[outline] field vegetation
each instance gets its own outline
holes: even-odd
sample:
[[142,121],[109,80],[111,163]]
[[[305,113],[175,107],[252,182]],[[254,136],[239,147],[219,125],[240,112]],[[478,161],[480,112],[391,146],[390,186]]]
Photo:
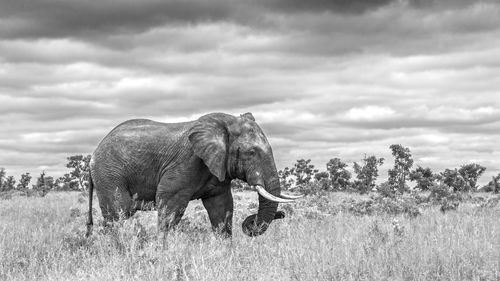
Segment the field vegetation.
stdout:
[[234,191],[235,205],[234,234],[231,240],[223,240],[212,233],[206,212],[198,200],[191,202],[183,220],[177,229],[168,235],[164,243],[157,238],[156,223],[156,212],[138,212],[132,219],[118,223],[111,230],[98,226],[102,218],[96,209],[97,225],[91,238],[84,238],[87,203],[87,197],[79,192],[53,192],[44,197],[15,196],[9,200],[0,200],[0,280],[500,280],[500,195],[478,193],[463,199],[456,209],[443,212],[439,203],[427,200],[430,195],[408,195],[392,199],[375,194],[363,195],[341,192],[311,195],[296,203],[280,206],[288,216],[275,222],[263,236],[251,239],[242,233],[240,225],[245,216],[256,211],[256,193],[247,191]]
[[0,168],[0,280],[500,280],[500,175],[493,177],[487,185],[478,188],[477,180],[487,168],[474,163],[438,172],[414,164],[410,150],[400,145],[390,145],[394,161],[386,182],[377,183],[378,169],[387,160],[368,154],[350,170],[340,158],[332,158],[326,165],[326,171],[320,171],[308,160],[300,159],[291,167],[279,171],[281,188],[308,195],[293,203],[280,205],[287,218],[275,221],[264,235],[252,239],[242,233],[240,225],[245,217],[257,212],[257,195],[245,182],[234,180],[232,185],[235,209],[232,239],[223,239],[212,233],[206,212],[200,201],[191,201],[181,224],[164,239],[158,238],[156,212],[139,212],[130,219],[104,229],[98,204],[94,204],[94,235],[85,239],[88,200],[87,185],[89,156],[77,155],[68,157],[68,173],[56,180],[43,172],[30,187],[31,175],[23,174],[18,182]]

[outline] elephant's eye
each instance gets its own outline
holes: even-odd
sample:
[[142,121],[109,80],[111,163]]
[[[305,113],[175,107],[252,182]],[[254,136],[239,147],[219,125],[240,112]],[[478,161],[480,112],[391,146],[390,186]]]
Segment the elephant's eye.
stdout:
[[252,156],[256,155],[256,151],[253,149],[251,149],[246,152],[247,156]]

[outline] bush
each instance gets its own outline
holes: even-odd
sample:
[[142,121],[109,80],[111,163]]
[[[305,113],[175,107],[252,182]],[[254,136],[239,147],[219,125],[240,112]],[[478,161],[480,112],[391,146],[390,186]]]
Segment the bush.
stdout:
[[318,194],[325,191],[325,187],[322,182],[309,182],[309,183],[298,185],[294,188],[290,189],[291,190],[299,192],[303,194],[308,195]]
[[471,194],[462,193],[458,192],[454,192],[455,189],[453,189],[447,185],[442,183],[440,184],[435,184],[430,188],[431,192],[428,197],[428,201],[437,204],[441,204],[440,210],[444,213],[448,211],[455,210],[457,209],[461,201],[472,200]]
[[313,210],[306,210],[304,214],[304,217],[311,220],[323,219],[325,217],[320,212]]
[[81,216],[82,214],[82,213],[79,208],[71,208],[70,211],[70,216],[71,218],[75,218]]
[[486,185],[477,190],[477,191],[484,192],[490,192],[499,193],[500,191],[500,174],[496,175],[498,176],[493,176],[491,181]]
[[495,192],[496,190],[495,186],[488,184],[486,185],[485,185],[477,190],[477,192]]
[[415,200],[412,198],[400,196],[390,197],[385,197],[377,195],[365,200],[360,201],[356,201],[352,199],[342,201],[342,206],[344,210],[358,216],[367,215],[379,214],[383,214],[396,215],[403,214],[407,215],[411,217],[416,217],[422,213]]
[[375,203],[377,213],[384,213],[394,215],[405,214],[411,217],[415,217],[421,215],[421,211],[414,199],[409,197],[397,196],[393,198],[378,196],[374,197]]
[[488,201],[482,204],[481,205],[482,208],[493,208],[498,205],[500,201],[500,197],[493,197],[489,199],[488,200]]
[[458,208],[460,201],[451,199],[445,198],[442,200],[442,204],[440,208],[441,212],[445,213],[446,212],[451,210],[455,210]]
[[440,183],[442,184],[434,184],[430,187],[430,191],[429,198],[428,196],[429,201],[439,202],[443,199],[448,197],[453,193],[450,187],[447,185]]
[[372,215],[374,212],[374,201],[370,199],[356,202],[355,200],[351,199],[350,200],[346,200],[342,202],[342,206],[344,210],[358,216],[368,215]]
[[284,213],[288,216],[293,216],[295,214],[295,210],[293,206],[290,204],[283,204],[281,207],[282,210],[286,212]]
[[418,190],[415,189],[411,191],[410,196],[413,199],[417,205],[420,205],[425,204],[429,202],[429,197],[425,195],[418,191]]
[[253,190],[250,186],[250,185],[243,181],[238,179],[233,179],[231,183],[231,188],[235,190]]
[[330,181],[328,178],[321,178],[321,179],[317,181],[317,183],[320,187],[320,190],[329,191],[334,191]]
[[377,187],[377,192],[383,197],[395,198],[396,196],[396,191],[388,182],[384,182],[378,186]]
[[3,191],[4,192],[0,192],[0,199],[5,200],[9,200],[13,198],[11,197],[13,197],[11,192],[7,192]]
[[38,197],[43,197],[48,193],[42,190],[26,189],[14,189],[6,191],[0,192],[0,199],[7,200],[8,200],[15,196]]
[[258,209],[259,205],[257,203],[253,202],[251,202],[248,206],[248,208],[249,210]]
[[485,202],[486,200],[485,198],[480,196],[475,196],[477,197],[472,197],[470,201],[471,203],[476,204],[481,204]]
[[357,180],[355,180],[351,186],[352,189],[361,194],[365,194],[372,190],[373,187],[362,182]]
[[82,204],[86,202],[87,200],[86,196],[85,198],[84,195],[80,194],[78,197],[77,202],[78,200],[78,203]]

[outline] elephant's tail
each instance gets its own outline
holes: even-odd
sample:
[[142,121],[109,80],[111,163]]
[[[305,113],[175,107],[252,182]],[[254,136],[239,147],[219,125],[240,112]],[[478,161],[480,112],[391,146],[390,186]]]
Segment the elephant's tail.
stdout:
[[93,200],[93,191],[94,187],[92,178],[90,170],[89,171],[89,207],[87,225],[86,223],[87,227],[86,237],[88,237],[92,234],[93,224],[92,204]]

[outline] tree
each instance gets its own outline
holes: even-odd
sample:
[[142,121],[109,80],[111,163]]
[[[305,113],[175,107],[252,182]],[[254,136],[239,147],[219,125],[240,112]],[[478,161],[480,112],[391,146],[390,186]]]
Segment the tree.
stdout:
[[32,187],[36,190],[42,191],[44,194],[51,190],[54,186],[54,182],[53,177],[49,176],[46,176],[46,174],[44,170],[37,179],[37,183]]
[[418,166],[416,169],[410,172],[409,178],[411,181],[415,181],[417,184],[415,188],[417,188],[421,190],[421,191],[425,191],[429,190],[432,185],[433,185],[436,178],[432,171],[429,167],[425,168]]
[[17,189],[27,189],[31,180],[32,177],[31,177],[30,173],[24,173],[26,174],[22,174],[18,184],[17,187]]
[[42,171],[42,172],[38,178],[37,179],[37,183],[34,185],[33,186],[34,189],[38,189],[43,187],[44,185],[45,171]]
[[487,192],[489,192],[491,191],[495,193],[500,193],[500,172],[497,176],[493,176],[491,181],[485,186],[482,189]]
[[89,155],[85,156],[81,155],[75,155],[67,158],[68,162],[66,166],[68,168],[74,169],[70,172],[71,176],[77,179],[78,179],[79,187],[81,189],[85,189],[86,184],[88,180],[89,171],[89,167],[91,156]]
[[314,174],[314,177],[316,181],[319,181],[323,179],[328,179],[329,175],[327,172],[323,171],[321,172],[317,172],[319,173]]
[[286,166],[283,170],[279,170],[278,172],[278,176],[280,181],[280,185],[283,189],[287,190],[290,189],[293,184],[293,179],[291,179],[292,174],[291,173],[291,169],[287,167]]
[[356,188],[362,193],[366,193],[367,192],[375,187],[375,182],[378,176],[378,166],[382,165],[384,161],[384,158],[378,158],[375,156],[371,156],[367,157],[365,154],[362,165],[358,164],[359,163],[354,162],[354,170],[356,174],[357,181],[355,183]]
[[329,177],[329,173],[325,171],[324,171],[314,174],[314,177],[315,179],[321,187],[322,190],[329,190],[331,187]]
[[388,181],[389,185],[395,189],[402,193],[407,189],[406,184],[406,179],[410,174],[410,170],[413,165],[413,161],[410,149],[399,144],[394,144],[389,147],[392,151],[392,154],[395,158],[394,167],[388,171],[389,176]]
[[291,170],[291,174],[295,176],[296,176],[296,184],[300,186],[309,183],[312,178],[313,175],[319,171],[316,169],[314,169],[314,165],[309,163],[312,161],[310,159],[304,160],[305,159],[300,159],[295,163],[293,168]]
[[481,175],[485,172],[486,168],[480,165],[475,163],[465,165],[461,166],[458,172],[464,180],[466,183],[466,187],[464,191],[475,191],[477,188],[476,183],[477,185],[477,181]]
[[4,168],[0,168],[0,192],[3,189],[5,177],[6,177],[6,173]]
[[57,178],[54,184],[54,187],[59,190],[78,190],[79,184],[78,180],[73,178],[69,173],[65,173],[64,176]]
[[345,190],[349,186],[349,182],[351,178],[351,174],[346,168],[348,165],[340,160],[339,158],[333,158],[326,164],[329,175],[331,180],[332,188],[338,190]]
[[15,189],[15,185],[16,181],[13,176],[8,176],[4,183],[2,187],[3,191],[7,191],[10,190]]
[[454,192],[465,191],[467,188],[467,184],[460,174],[457,169],[445,169],[445,171],[441,172],[440,177],[442,182],[446,185],[452,188]]

